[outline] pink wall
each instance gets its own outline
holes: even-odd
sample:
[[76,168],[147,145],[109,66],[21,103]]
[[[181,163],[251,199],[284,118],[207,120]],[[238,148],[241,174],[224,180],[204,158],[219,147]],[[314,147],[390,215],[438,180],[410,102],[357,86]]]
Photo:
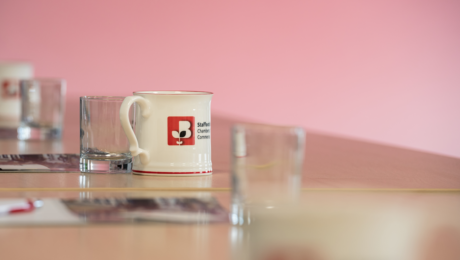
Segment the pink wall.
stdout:
[[460,1],[365,0],[360,1],[195,1],[35,0],[0,0],[0,59],[21,59],[33,62],[38,76],[58,76],[68,79],[68,121],[78,122],[78,95],[129,95],[133,90],[148,89],[174,89],[207,90],[214,92],[213,114],[238,116],[262,122],[281,124],[297,124],[312,129],[460,157]]

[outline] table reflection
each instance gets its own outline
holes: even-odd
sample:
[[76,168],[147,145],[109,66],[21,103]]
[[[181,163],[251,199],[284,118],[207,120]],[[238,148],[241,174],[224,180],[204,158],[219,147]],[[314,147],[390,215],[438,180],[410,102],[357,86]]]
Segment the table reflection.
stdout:
[[263,260],[280,259],[299,260],[382,259],[397,260],[460,259],[460,223],[457,219],[460,215],[460,193],[367,192],[307,192],[302,193],[300,201],[294,205],[279,204],[272,208],[262,207],[245,207],[244,222],[236,221],[229,231],[232,259],[250,259]]

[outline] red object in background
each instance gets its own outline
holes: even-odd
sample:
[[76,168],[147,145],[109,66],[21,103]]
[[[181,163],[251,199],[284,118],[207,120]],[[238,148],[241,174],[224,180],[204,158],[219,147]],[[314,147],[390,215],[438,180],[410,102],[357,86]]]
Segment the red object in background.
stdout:
[[14,203],[3,205],[0,204],[0,215],[6,215],[18,213],[24,213],[33,211],[35,208],[34,202],[32,200],[28,199],[26,200]]
[[[195,122],[195,118],[192,116],[185,116],[181,117],[168,117],[168,145],[195,145],[194,128]],[[179,122],[182,121],[186,121],[190,123],[190,127],[187,129],[179,129]],[[181,138],[177,138],[173,136],[173,132],[177,132]],[[187,130],[191,132],[191,135],[186,135]]]
[[19,92],[18,83],[16,80],[6,79],[8,80],[4,80],[1,85],[1,95],[3,99],[12,99],[20,97],[19,96]]
[[10,214],[17,213],[21,213],[30,212],[34,210],[35,208],[33,203],[31,200],[27,200],[27,204],[24,204],[12,205],[12,207],[10,208],[8,213]]

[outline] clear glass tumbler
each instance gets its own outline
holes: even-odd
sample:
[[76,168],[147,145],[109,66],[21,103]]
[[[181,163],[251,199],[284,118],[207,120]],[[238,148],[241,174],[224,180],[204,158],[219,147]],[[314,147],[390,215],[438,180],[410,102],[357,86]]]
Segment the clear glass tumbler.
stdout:
[[32,64],[26,62],[0,61],[0,138],[17,138],[17,130],[20,124],[21,102],[19,92],[19,79],[29,79],[33,77],[33,68]]
[[233,148],[232,165],[232,209],[231,222],[236,225],[248,224],[251,220],[250,214],[295,202],[300,192],[303,163],[304,158],[305,132],[303,128],[255,124],[238,124],[232,128],[232,144]]
[[[88,173],[131,173],[132,167],[132,157],[129,151],[129,143],[120,123],[119,114],[121,105],[125,97],[103,96],[85,96],[80,98],[80,171]],[[130,111],[130,119],[133,119],[133,108]]]
[[23,140],[36,140],[57,139],[61,139],[62,135],[64,110],[65,104],[66,81],[60,79],[32,79],[28,80],[20,80],[21,109],[21,118],[20,125],[18,129],[18,139]]

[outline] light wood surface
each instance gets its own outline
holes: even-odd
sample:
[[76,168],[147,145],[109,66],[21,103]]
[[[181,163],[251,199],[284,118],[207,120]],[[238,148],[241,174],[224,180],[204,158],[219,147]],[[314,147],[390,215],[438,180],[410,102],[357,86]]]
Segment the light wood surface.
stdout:
[[[153,223],[148,224],[73,226],[28,226],[0,227],[0,248],[3,259],[109,259],[114,260],[139,259],[240,259],[231,257],[238,253],[238,247],[244,228],[227,224],[193,225]],[[416,260],[426,260],[430,259],[453,260],[458,256],[460,243],[460,224],[458,220],[460,213],[460,194],[454,193],[374,192],[370,194],[366,192],[351,192],[332,191],[328,192],[313,191],[302,194],[302,200],[307,210],[321,217],[327,225],[329,218],[347,219],[351,212],[369,215],[365,220],[371,219],[375,224],[372,234],[377,234],[390,227],[397,238],[409,231],[415,232],[417,236]],[[102,193],[89,193],[98,197],[152,197],[178,195],[174,192],[148,192],[120,193],[100,192]],[[229,192],[200,193],[200,196],[214,196],[224,205],[230,205],[230,196]],[[48,195],[69,198],[88,196],[88,193],[76,192],[47,194]],[[346,220],[345,224],[364,225],[358,221]],[[44,193],[25,192],[23,196],[35,195]],[[335,236],[334,232],[320,226],[319,229],[331,232],[329,236]],[[5,192],[1,195],[14,196],[18,194]],[[382,219],[390,219],[387,224],[382,226]],[[449,241],[442,240],[446,231]],[[389,245],[383,245],[384,249],[388,249]],[[355,234],[349,233],[350,238]]]
[[55,260],[106,259],[118,260],[125,259],[220,259],[229,259],[230,249],[228,238],[231,226],[223,224],[204,226],[168,224],[170,225],[135,225],[113,226],[114,225],[83,227],[26,227],[4,228],[0,229],[0,248],[4,257],[12,257],[7,259],[40,259]]
[[[453,246],[445,249],[435,247],[434,252],[451,252],[455,256],[455,247],[460,248],[460,229],[454,220],[460,218],[460,159],[320,134],[308,132],[302,184],[303,189],[301,200],[315,211],[335,209],[346,201],[360,210],[377,204],[390,212],[395,208],[410,208],[419,215],[438,225],[424,224],[422,239],[428,239],[438,226],[447,226],[453,230]],[[231,259],[233,243],[232,237],[237,229],[229,224],[199,225],[183,225],[158,223],[138,225],[102,225],[78,227],[43,227],[0,227],[0,247],[2,259]],[[200,177],[158,177],[148,176],[66,173],[0,173],[0,198],[35,197],[50,198],[183,196],[215,196],[226,209],[230,210],[231,193],[230,170],[230,126],[236,121],[220,117],[213,117],[213,175]],[[54,142],[32,141],[0,140],[0,154],[31,153],[79,153],[78,126],[67,126],[68,131],[63,140]],[[418,259],[425,260],[432,252],[422,250]]]

